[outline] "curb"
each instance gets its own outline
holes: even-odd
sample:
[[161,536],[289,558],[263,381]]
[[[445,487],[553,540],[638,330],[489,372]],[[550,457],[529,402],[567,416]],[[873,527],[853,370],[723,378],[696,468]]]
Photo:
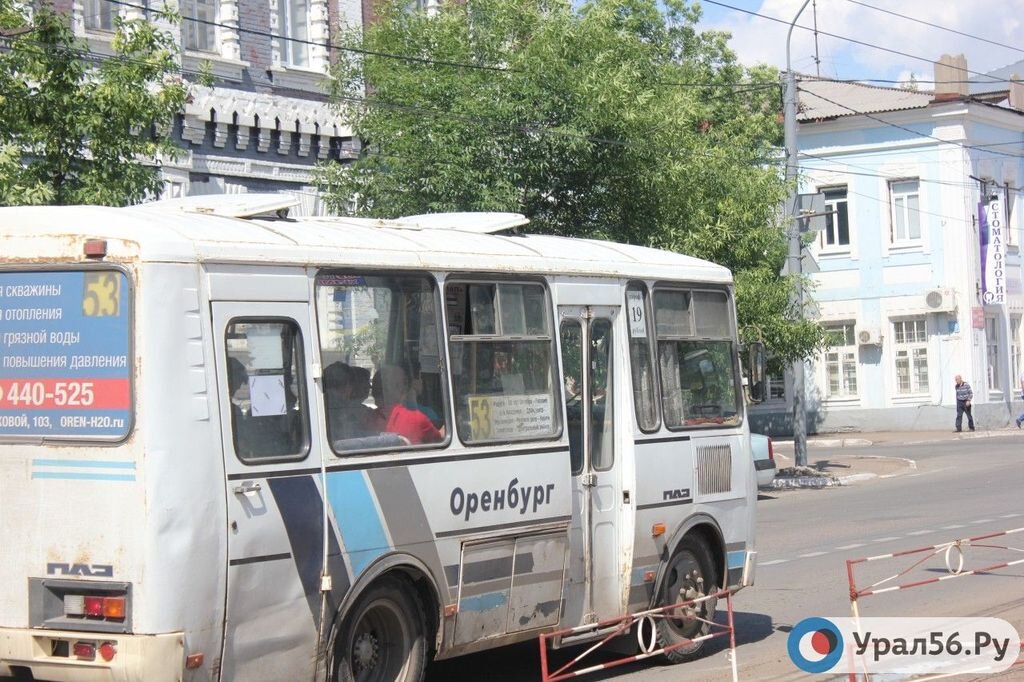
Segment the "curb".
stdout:
[[[807,447],[835,448],[840,447],[863,447],[875,445],[884,447],[897,446],[923,445],[940,442],[956,441],[1009,436],[1018,431],[1008,427],[1001,429],[995,429],[957,434],[951,433],[944,437],[921,440],[889,440],[875,441],[870,439],[858,437],[844,438],[811,438],[807,440]],[[776,449],[793,450],[793,440],[773,440],[773,444]],[[907,434],[912,435],[912,431]]]
[[[826,447],[861,447],[874,445],[873,441],[863,438],[822,439],[814,438],[816,439],[808,439],[807,446]],[[793,442],[790,440],[773,442],[774,447],[793,449]]]
[[819,477],[807,476],[800,477],[776,478],[772,481],[770,488],[775,489],[823,488],[840,486],[844,484],[841,479],[824,476]]

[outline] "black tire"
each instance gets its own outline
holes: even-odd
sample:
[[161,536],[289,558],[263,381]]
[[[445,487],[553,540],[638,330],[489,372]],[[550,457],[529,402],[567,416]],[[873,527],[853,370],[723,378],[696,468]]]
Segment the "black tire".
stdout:
[[[659,589],[656,606],[664,606],[686,601],[719,591],[713,563],[708,547],[703,540],[695,536],[685,536],[669,561]],[[677,613],[671,611],[655,619],[658,648],[672,645],[708,634],[711,625],[698,619],[713,621],[718,599],[710,599],[690,609],[684,609]],[[694,659],[700,654],[705,642],[682,645],[664,654],[672,664]]]
[[423,605],[409,581],[398,577],[391,576],[380,579],[360,596],[347,615],[335,643],[332,681],[337,682],[421,682],[424,677],[427,659],[426,627]]

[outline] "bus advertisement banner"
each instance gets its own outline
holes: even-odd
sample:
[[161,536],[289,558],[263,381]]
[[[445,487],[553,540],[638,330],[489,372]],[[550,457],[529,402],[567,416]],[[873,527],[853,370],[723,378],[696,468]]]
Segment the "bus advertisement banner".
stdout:
[[126,274],[115,270],[0,271],[0,437],[108,439],[125,438],[131,425],[130,291]]

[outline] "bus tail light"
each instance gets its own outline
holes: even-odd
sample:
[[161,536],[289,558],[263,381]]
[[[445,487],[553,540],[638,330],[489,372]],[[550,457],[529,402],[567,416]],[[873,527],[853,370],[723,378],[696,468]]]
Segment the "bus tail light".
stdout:
[[68,593],[63,595],[64,616],[69,617],[123,621],[126,616],[126,600],[124,596],[103,597],[103,596]]
[[84,596],[84,614],[88,617],[103,617],[104,605],[104,598],[97,596]]
[[72,652],[75,657],[82,659],[91,660],[95,660],[96,649],[95,644],[91,642],[80,642],[82,641],[73,643]]
[[120,620],[125,617],[125,601],[124,597],[105,597],[103,600],[103,617],[107,619]]
[[104,661],[108,662],[112,661],[116,654],[116,648],[114,643],[108,641],[101,644],[98,650],[100,655]]
[[66,594],[63,596],[64,606],[64,614],[67,616],[84,616],[85,614],[84,596],[79,594]]
[[131,631],[132,617],[131,583],[116,581],[107,581],[58,578],[29,578],[30,603],[40,606],[31,610],[31,627],[58,630],[94,631],[112,633],[127,633]]
[[767,439],[768,443],[768,458],[770,461],[774,461],[773,444],[772,440],[770,437]]

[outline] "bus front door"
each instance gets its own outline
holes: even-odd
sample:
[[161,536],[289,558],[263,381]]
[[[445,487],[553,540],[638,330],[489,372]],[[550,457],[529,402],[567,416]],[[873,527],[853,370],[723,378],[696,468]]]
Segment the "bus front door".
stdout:
[[307,368],[314,351],[307,302],[214,302],[213,311],[226,480],[227,514],[226,619],[220,678],[226,680],[308,680],[314,678],[320,610],[319,577],[324,551],[324,514],[320,481],[321,454],[315,428],[317,411],[311,409],[317,391]]
[[570,528],[571,538],[568,604],[583,606],[569,609],[567,620],[591,623],[620,615],[623,607],[622,563],[620,559],[619,518],[622,483],[615,448],[615,424],[614,328],[619,309],[611,306],[561,306],[559,310],[561,351],[571,457],[573,501],[573,518]]

